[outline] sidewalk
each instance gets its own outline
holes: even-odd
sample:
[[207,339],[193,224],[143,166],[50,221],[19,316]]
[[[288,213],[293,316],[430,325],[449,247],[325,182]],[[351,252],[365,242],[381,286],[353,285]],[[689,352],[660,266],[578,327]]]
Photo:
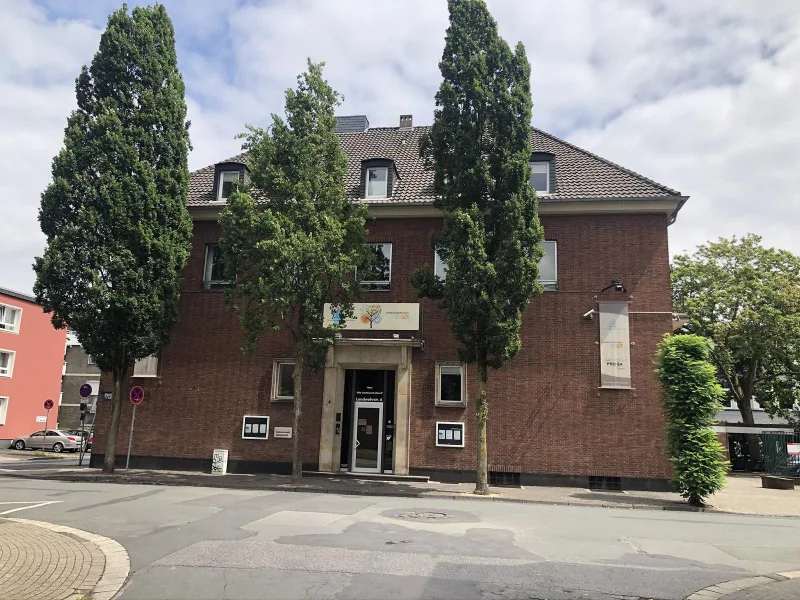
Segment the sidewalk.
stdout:
[[44,471],[17,471],[0,473],[0,476],[51,480],[210,487],[220,488],[384,496],[427,498],[472,499],[525,503],[536,503],[634,509],[693,511],[709,510],[743,514],[778,516],[800,516],[800,491],[762,490],[759,477],[730,477],[728,488],[711,499],[709,509],[691,508],[678,494],[669,492],[597,492],[582,488],[553,487],[493,488],[491,497],[473,495],[474,484],[455,484],[436,482],[394,481],[381,481],[344,475],[321,476],[305,476],[302,485],[294,485],[288,476],[260,474],[256,475],[234,474],[219,476],[195,472],[139,470],[130,470],[127,475],[122,468],[114,475],[103,475],[99,470],[84,468],[63,468]]
[[109,600],[123,585],[129,573],[129,560],[126,551],[115,541],[84,531],[59,525],[17,518],[0,518],[0,589],[0,598],[13,598],[17,600],[60,600],[66,598],[91,598],[95,600]]
[[690,595],[686,600],[795,600],[800,597],[800,571],[795,571],[767,576],[757,576],[731,581],[706,588]]

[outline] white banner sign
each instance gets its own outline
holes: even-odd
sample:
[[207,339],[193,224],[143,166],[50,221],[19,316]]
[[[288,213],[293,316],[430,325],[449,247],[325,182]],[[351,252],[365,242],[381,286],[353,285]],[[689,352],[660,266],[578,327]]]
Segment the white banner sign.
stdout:
[[46,416],[36,416],[36,423],[46,423],[47,419]]
[[630,351],[628,307],[628,302],[599,302],[600,349],[601,375],[601,388],[631,389]]
[[[347,320],[344,329],[349,330],[419,330],[419,303],[354,303],[354,309],[355,319]],[[332,313],[331,304],[325,304],[325,326],[333,326],[341,321],[341,315]]]
[[800,443],[792,443],[790,441],[787,445],[787,452],[789,456],[800,456]]

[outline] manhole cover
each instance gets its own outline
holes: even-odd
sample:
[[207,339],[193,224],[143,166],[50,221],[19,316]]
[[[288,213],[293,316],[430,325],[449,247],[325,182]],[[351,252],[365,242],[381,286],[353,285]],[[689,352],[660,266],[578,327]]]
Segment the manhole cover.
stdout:
[[397,516],[403,518],[418,520],[435,520],[448,519],[448,514],[441,512],[432,512],[426,511],[422,512],[418,511],[402,513]]

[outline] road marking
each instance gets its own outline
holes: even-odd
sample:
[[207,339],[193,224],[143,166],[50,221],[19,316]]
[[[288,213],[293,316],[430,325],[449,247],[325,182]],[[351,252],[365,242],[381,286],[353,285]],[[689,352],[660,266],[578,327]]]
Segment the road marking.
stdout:
[[0,511],[0,516],[12,513],[19,511],[43,506],[63,502],[61,501],[57,501],[33,502],[8,502],[2,501],[0,505],[11,504],[27,504],[30,506],[25,506],[14,508],[1,512]]

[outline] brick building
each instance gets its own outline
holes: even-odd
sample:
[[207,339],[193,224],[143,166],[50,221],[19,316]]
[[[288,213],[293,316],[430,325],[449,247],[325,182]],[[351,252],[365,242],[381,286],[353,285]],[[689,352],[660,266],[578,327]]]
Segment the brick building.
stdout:
[[[84,425],[89,427],[93,423],[99,388],[101,372],[93,360],[74,337],[68,335],[66,350],[64,358],[64,369],[61,390],[61,400],[59,412],[59,427],[63,429],[76,429],[81,427],[81,415],[80,406],[81,402],[87,402],[87,408]],[[92,386],[92,394],[85,400],[80,397],[80,387],[86,384]]]
[[8,447],[15,438],[45,429],[47,412],[43,407],[45,400],[53,400],[54,408],[49,411],[48,425],[52,430],[57,427],[59,398],[66,337],[65,330],[56,330],[52,325],[50,315],[45,314],[32,296],[0,288],[0,447]]
[[[521,352],[507,368],[489,374],[488,452],[491,476],[527,484],[620,485],[624,488],[663,488],[670,474],[663,443],[663,419],[652,364],[657,342],[673,328],[669,279],[668,228],[687,197],[537,129],[532,129],[532,185],[537,188],[546,240],[540,278],[547,291],[533,299],[524,316]],[[397,127],[370,128],[365,116],[340,119],[340,141],[350,160],[345,188],[352,199],[370,206],[369,241],[384,263],[368,279],[358,321],[349,323],[328,355],[325,369],[304,379],[304,462],[309,470],[422,474],[445,480],[470,480],[475,466],[474,369],[458,363],[457,346],[445,316],[431,301],[419,300],[409,280],[412,270],[428,264],[445,273],[429,244],[429,236],[441,228],[441,218],[433,203],[432,175],[424,170],[418,155],[418,140],[425,127],[413,127],[409,116]],[[282,331],[265,338],[252,354],[241,354],[243,339],[237,321],[224,302],[224,280],[215,258],[220,229],[216,221],[233,182],[247,175],[245,154],[191,173],[189,208],[194,222],[192,253],[183,275],[179,323],[162,355],[137,364],[129,382],[145,387],[145,402],[137,410],[132,465],[209,469],[213,448],[229,449],[229,471],[290,472],[291,457],[292,390],[292,346]],[[94,465],[100,465],[109,410],[99,401]],[[127,442],[131,405],[125,403],[117,451],[123,453]]]

